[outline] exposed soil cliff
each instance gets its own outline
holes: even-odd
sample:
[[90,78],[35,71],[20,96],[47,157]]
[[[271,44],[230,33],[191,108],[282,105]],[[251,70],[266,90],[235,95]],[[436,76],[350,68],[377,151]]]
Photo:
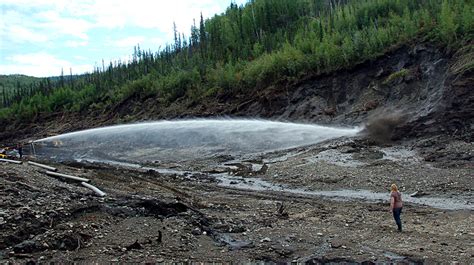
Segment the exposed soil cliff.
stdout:
[[[474,95],[471,91],[474,78],[472,71],[460,75],[452,74],[452,66],[459,60],[459,56],[452,56],[440,49],[429,44],[417,44],[398,47],[376,59],[355,66],[351,69],[340,70],[330,74],[309,76],[297,81],[282,81],[272,85],[259,87],[236,92],[228,92],[198,102],[187,99],[181,99],[169,105],[162,105],[154,98],[130,98],[126,101],[100,112],[66,114],[58,113],[38,117],[27,124],[23,123],[13,123],[5,125],[6,130],[0,133],[1,142],[11,142],[18,139],[35,138],[82,129],[112,124],[145,120],[171,119],[186,117],[227,116],[255,117],[294,121],[344,125],[357,125],[371,123],[377,134],[383,133],[383,138],[394,139],[439,135],[449,135],[469,141],[473,139]],[[390,120],[397,119],[395,123],[386,121],[387,113]]]

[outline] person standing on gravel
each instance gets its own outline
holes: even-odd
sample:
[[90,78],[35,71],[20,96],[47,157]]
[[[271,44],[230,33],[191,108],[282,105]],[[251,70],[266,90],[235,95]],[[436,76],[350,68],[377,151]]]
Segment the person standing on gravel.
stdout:
[[402,230],[402,224],[400,215],[401,215],[403,205],[401,195],[396,184],[392,184],[391,187],[391,192],[390,207],[393,214],[393,216],[398,227],[398,231],[401,232]]
[[17,145],[17,149],[20,159],[22,159],[23,155],[23,148],[21,143],[18,143]]

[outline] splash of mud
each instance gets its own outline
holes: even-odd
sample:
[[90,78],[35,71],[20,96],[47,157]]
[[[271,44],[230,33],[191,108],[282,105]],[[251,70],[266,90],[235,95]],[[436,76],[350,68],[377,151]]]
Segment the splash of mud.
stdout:
[[390,109],[385,109],[380,111],[376,112],[369,116],[368,120],[362,133],[369,139],[377,143],[389,143],[396,138],[399,138],[395,133],[396,128],[403,125],[407,119],[407,115],[401,111]]

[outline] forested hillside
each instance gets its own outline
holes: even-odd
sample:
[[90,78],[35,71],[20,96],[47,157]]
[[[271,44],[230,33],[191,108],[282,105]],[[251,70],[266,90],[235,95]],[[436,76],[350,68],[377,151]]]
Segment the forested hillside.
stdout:
[[45,79],[41,81],[18,83],[17,93],[3,92],[0,113],[0,118],[5,121],[28,119],[42,113],[57,112],[84,112],[109,110],[131,99],[138,100],[153,98],[157,104],[167,105],[183,97],[193,101],[228,93],[237,94],[266,87],[283,80],[297,80],[309,75],[319,75],[340,69],[353,67],[359,63],[376,58],[397,45],[415,40],[433,43],[448,53],[461,53],[463,58],[455,67],[455,71],[461,73],[473,70],[474,3],[468,0],[348,0],[344,1],[328,0],[253,0],[244,6],[230,5],[224,13],[205,20],[196,21],[188,33],[175,32],[173,42],[160,51],[141,50],[138,45],[134,48],[133,59],[127,62],[116,61],[105,64],[91,73],[78,77],[63,75],[53,80]]
[[37,88],[39,83],[41,79],[39,78],[22,75],[0,75],[0,106],[10,106],[13,102],[17,102],[21,100],[23,96],[30,94]]

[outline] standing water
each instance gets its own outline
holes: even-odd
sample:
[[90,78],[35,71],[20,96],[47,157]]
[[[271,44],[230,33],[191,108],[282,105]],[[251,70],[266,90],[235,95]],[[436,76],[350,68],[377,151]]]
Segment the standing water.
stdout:
[[346,136],[354,136],[361,130],[357,128],[338,128],[307,124],[302,124],[260,120],[228,119],[198,119],[196,120],[162,121],[113,126],[74,132],[42,139],[35,142],[36,154],[40,157],[62,161],[75,160],[114,160],[140,162],[150,161],[173,162],[190,160],[203,159],[218,155],[237,155],[252,154],[280,150],[313,144],[335,138]]

